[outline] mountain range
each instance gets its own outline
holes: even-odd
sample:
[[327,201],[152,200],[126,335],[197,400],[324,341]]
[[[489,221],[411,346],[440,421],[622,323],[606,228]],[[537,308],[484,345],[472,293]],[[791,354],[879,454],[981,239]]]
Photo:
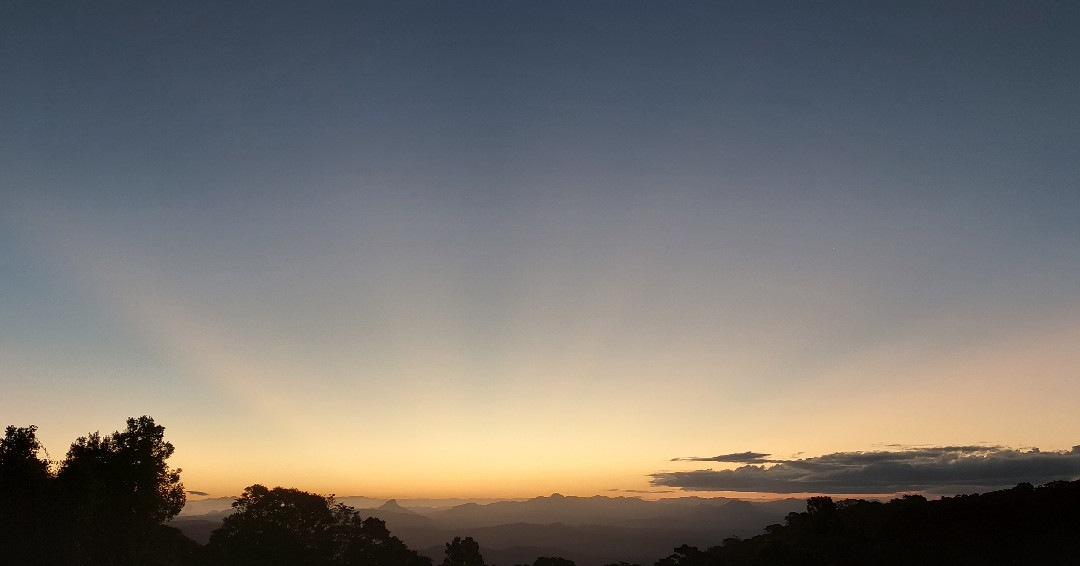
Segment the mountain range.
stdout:
[[[688,544],[705,547],[718,545],[723,539],[734,536],[747,537],[761,533],[766,525],[782,522],[788,512],[804,510],[806,501],[799,499],[753,502],[724,498],[672,498],[650,501],[634,497],[576,497],[553,494],[522,501],[467,502],[447,507],[436,501],[388,501],[376,506],[380,500],[363,497],[341,497],[337,501],[355,507],[364,516],[373,516],[385,521],[392,534],[402,539],[409,547],[429,556],[437,563],[441,560],[445,544],[456,536],[471,536],[479,543],[486,562],[502,566],[531,563],[539,556],[559,556],[573,560],[580,566],[600,566],[621,561],[646,565],[670,553],[677,545]],[[170,523],[198,542],[205,543],[212,532],[231,511],[232,497],[190,501],[182,513]]]

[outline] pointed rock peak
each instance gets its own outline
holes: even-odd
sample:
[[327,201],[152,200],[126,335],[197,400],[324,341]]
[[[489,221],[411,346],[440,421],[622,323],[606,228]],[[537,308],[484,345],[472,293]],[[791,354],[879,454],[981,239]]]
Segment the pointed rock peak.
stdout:
[[379,510],[395,512],[404,513],[412,513],[412,512],[398,504],[395,499],[391,499],[382,505],[378,508]]

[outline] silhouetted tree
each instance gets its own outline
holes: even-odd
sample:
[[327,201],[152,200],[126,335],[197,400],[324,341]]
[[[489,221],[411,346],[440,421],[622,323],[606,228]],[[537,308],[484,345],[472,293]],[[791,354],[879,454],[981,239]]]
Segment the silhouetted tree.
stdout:
[[36,436],[36,427],[8,427],[0,444],[0,564],[97,565],[177,565],[182,558],[198,545],[164,523],[179,512],[186,501],[178,470],[171,470],[165,461],[173,452],[173,446],[163,439],[164,427],[156,425],[149,416],[128,419],[126,429],[107,436],[96,433],[77,439],[55,473],[48,462],[37,455],[43,448]]
[[334,508],[335,522],[338,526],[336,537],[336,549],[335,556],[341,564],[361,566],[431,566],[431,559],[408,549],[400,539],[391,535],[384,521],[374,517],[361,520],[358,512],[350,507],[338,503]]
[[574,561],[560,557],[539,557],[534,562],[532,566],[576,566]]
[[333,503],[333,498],[288,488],[267,488],[261,485],[252,485],[233,504],[235,512],[224,519],[221,527],[213,532],[205,551],[207,561],[211,564],[230,565],[311,565],[404,566],[430,566],[431,560],[408,549],[403,542],[389,533],[384,522],[376,518],[361,519],[355,508]]
[[807,499],[806,512],[810,517],[827,518],[831,519],[835,517],[837,506],[830,496],[817,496]]
[[664,558],[657,562],[656,566],[711,566],[713,563],[708,555],[701,551],[696,547],[692,547],[688,544],[683,544],[672,554]]
[[445,556],[442,566],[485,566],[482,556],[480,552],[478,543],[470,537],[455,537],[452,542],[446,543]]
[[696,547],[687,545],[683,545],[675,548],[673,554],[656,562],[655,566],[711,566],[712,563],[707,554],[701,551]]
[[178,530],[165,526],[164,522],[178,514],[186,500],[179,469],[173,470],[164,462],[173,454],[174,446],[164,440],[164,427],[156,424],[151,417],[128,418],[126,429],[104,436],[97,432],[77,439],[71,446],[57,476],[59,492],[67,507],[66,526],[70,553],[67,559],[76,563],[95,564],[167,564],[166,553],[188,545]]
[[327,498],[295,489],[275,488],[271,490],[261,485],[254,485],[245,489],[242,495],[232,504],[235,512],[224,519],[222,526],[213,532],[207,547],[214,563],[242,565],[313,564],[329,561],[333,555],[333,516]]
[[45,564],[55,561],[50,542],[52,500],[50,496],[51,479],[48,462],[37,456],[42,447],[36,436],[36,426],[25,427],[8,426],[0,443],[0,564]]

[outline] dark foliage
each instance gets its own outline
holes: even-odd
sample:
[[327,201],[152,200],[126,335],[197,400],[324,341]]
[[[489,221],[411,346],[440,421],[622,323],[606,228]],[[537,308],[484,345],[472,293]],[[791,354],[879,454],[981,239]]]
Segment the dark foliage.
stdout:
[[333,498],[292,489],[278,487],[270,489],[260,485],[252,485],[232,505],[237,511],[226,518],[221,527],[214,532],[204,552],[205,563],[216,565],[340,565],[373,566],[430,566],[431,560],[408,549],[402,541],[389,533],[384,522],[376,518],[362,519],[352,507],[334,503]]
[[711,563],[709,556],[695,547],[686,545],[683,545],[675,549],[674,553],[668,557],[662,559],[657,562],[655,566],[709,566]]
[[36,437],[36,426],[18,428],[9,425],[0,444],[0,562],[16,564],[45,563],[40,557],[48,556],[51,541],[46,534],[50,529],[52,501],[50,490],[51,477],[47,461],[40,459],[37,454],[42,448]]
[[163,439],[164,427],[155,424],[151,417],[129,418],[126,429],[104,436],[96,432],[76,440],[55,473],[37,454],[42,448],[36,437],[36,427],[7,427],[0,454],[0,564],[94,565],[161,565],[178,564],[193,552],[197,545],[164,523],[179,512],[186,501],[178,470],[173,470],[164,462],[173,452],[173,446]]
[[471,537],[455,537],[451,542],[446,543],[445,556],[441,566],[486,566],[480,552],[478,543]]
[[155,424],[151,417],[128,418],[126,429],[104,437],[96,432],[78,439],[72,444],[56,478],[60,495],[69,507],[69,520],[73,530],[73,559],[89,564],[154,564],[166,561],[162,548],[178,544],[178,533],[163,524],[181,511],[186,499],[178,470],[172,470],[164,461],[173,454],[174,446],[164,440],[164,427]]
[[576,566],[574,562],[571,560],[559,557],[539,557],[534,562],[532,566]]
[[1036,487],[1023,483],[1011,489],[980,494],[948,497],[932,501],[917,495],[908,495],[886,503],[860,500],[833,501],[830,497],[810,497],[806,512],[789,514],[784,525],[770,525],[764,534],[746,540],[728,539],[720,546],[701,551],[693,547],[681,546],[672,555],[657,562],[655,566],[903,565],[1022,565],[1027,564],[1060,565],[1080,564],[1080,481],[1059,481]]
[[[204,548],[165,523],[181,511],[186,499],[179,471],[165,464],[175,448],[164,440],[164,429],[149,417],[129,418],[125,429],[106,436],[96,432],[77,439],[55,470],[38,453],[43,451],[34,427],[8,427],[0,444],[0,564],[74,566],[266,565],[431,566],[431,560],[410,550],[376,518],[362,519],[354,508],[334,504],[333,499],[292,489],[250,486],[234,504],[236,512],[229,516]],[[471,538],[458,544],[468,560],[470,548],[479,556],[478,547]]]
[[[362,518],[357,511],[328,497],[292,489],[251,486],[234,503],[235,510],[212,535],[204,548],[166,524],[185,504],[179,470],[166,465],[174,447],[164,440],[164,429],[147,416],[128,419],[126,429],[104,436],[96,432],[75,440],[63,461],[53,465],[42,457],[35,427],[7,427],[0,443],[0,564],[67,566],[241,566],[248,565],[431,566],[432,560],[408,549],[377,517]],[[767,526],[764,533],[749,539],[728,538],[721,545],[703,550],[683,544],[654,566],[922,565],[1080,565],[1080,482],[1055,481],[1037,488],[1024,482],[1009,490],[928,500],[915,494],[884,502],[811,497],[804,512],[788,514],[784,523]],[[485,566],[478,543],[470,537],[456,537],[446,545],[442,566]],[[573,566],[573,561],[557,557],[539,557],[532,566]],[[608,566],[639,566],[621,563]]]

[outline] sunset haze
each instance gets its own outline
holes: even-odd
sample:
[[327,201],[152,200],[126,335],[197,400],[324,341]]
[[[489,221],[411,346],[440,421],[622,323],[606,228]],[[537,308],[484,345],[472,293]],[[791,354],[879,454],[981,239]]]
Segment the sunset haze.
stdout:
[[[80,435],[117,430],[128,416],[150,415],[165,428],[186,489],[230,497],[252,484],[382,498],[725,495],[758,492],[662,474],[790,462],[829,455],[982,446],[999,452],[957,454],[1031,462],[1035,482],[1080,477],[1080,240],[1080,7],[1071,3],[530,2],[378,3],[324,2],[46,3],[13,1],[0,6],[0,423],[35,426],[53,461]],[[1068,463],[1055,468],[1028,455],[1036,448]]]

